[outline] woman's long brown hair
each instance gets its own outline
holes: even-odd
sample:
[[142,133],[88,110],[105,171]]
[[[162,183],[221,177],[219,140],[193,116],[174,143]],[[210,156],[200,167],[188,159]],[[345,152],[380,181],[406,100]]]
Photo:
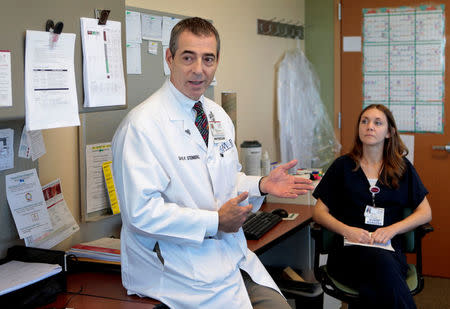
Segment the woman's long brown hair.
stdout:
[[387,118],[388,126],[388,132],[390,133],[390,137],[385,139],[383,150],[383,159],[382,170],[380,174],[379,180],[382,184],[392,188],[397,189],[399,185],[399,181],[406,169],[406,164],[402,158],[408,154],[408,150],[400,138],[398,132],[394,117],[389,109],[385,106],[381,104],[372,104],[363,109],[358,118],[358,121],[356,125],[354,144],[352,149],[349,153],[349,156],[356,162],[356,171],[360,166],[360,160],[363,154],[363,146],[359,136],[359,126],[363,113],[368,110],[374,108],[383,112]]

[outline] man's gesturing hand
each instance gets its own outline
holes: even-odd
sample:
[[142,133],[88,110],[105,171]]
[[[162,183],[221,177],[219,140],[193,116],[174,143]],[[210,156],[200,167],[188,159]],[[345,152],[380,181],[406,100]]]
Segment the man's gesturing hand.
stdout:
[[297,164],[297,160],[294,160],[282,165],[271,171],[269,175],[262,178],[260,184],[260,188],[261,192],[270,194],[274,195],[278,197],[291,198],[295,198],[299,195],[305,194],[309,191],[313,190],[314,188],[311,184],[311,180],[299,177],[297,177],[288,174],[288,170],[293,167]]
[[244,222],[248,216],[252,209],[252,205],[242,206],[237,205],[248,197],[248,192],[244,192],[235,198],[229,200],[220,208],[218,212],[219,216],[219,224],[218,229],[223,232],[230,233],[237,232]]

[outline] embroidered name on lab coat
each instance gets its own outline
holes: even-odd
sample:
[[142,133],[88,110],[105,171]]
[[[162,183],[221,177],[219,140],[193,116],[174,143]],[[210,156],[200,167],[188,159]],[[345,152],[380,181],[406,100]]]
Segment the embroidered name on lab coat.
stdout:
[[178,158],[180,161],[185,160],[199,160],[200,158],[200,156],[198,155],[190,155],[188,156],[178,156]]
[[231,139],[230,139],[227,141],[222,143],[220,146],[219,150],[221,155],[232,148],[233,148],[233,143]]

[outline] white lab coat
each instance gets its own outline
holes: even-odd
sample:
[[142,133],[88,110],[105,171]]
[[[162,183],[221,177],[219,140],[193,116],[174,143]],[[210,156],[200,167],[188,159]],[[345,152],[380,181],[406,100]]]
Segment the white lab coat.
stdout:
[[[113,172],[119,198],[122,220],[121,245],[122,281],[129,294],[147,296],[160,300],[172,308],[252,308],[239,269],[245,270],[255,282],[280,291],[255,254],[248,250],[242,228],[236,233],[217,232],[218,220],[218,209],[228,200],[247,190],[255,212],[262,203],[258,187],[258,177],[239,174],[240,166],[234,139],[235,132],[231,120],[221,107],[205,97],[200,98],[209,121],[220,121],[225,133],[225,139],[215,141],[211,130],[209,136],[209,147],[207,148],[198,130],[195,126],[191,109],[195,102],[183,95],[167,80],[162,88],[130,112],[122,122],[113,139]],[[153,249],[158,241],[163,263]]]

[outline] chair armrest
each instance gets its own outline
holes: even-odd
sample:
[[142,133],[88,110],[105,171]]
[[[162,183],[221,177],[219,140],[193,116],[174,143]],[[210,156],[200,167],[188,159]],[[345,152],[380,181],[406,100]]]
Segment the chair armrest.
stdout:
[[328,254],[329,251],[332,245],[332,241],[334,237],[335,233],[329,230],[319,224],[320,223],[313,222],[310,225],[311,231],[311,235],[315,241],[315,251],[319,253],[320,254]]
[[317,281],[322,282],[324,279],[324,275],[322,271],[319,266],[320,260],[320,253],[322,252],[323,248],[323,240],[322,242],[323,236],[323,229],[321,225],[315,222],[311,222],[310,225],[310,229],[311,235],[314,240],[314,274]]
[[434,229],[432,225],[428,223],[420,225],[416,229],[417,233],[417,237],[422,238],[427,234],[433,231],[434,231]]
[[427,223],[419,226],[415,229],[416,233],[415,234],[415,241],[416,261],[416,266],[418,273],[421,278],[422,275],[422,238],[427,234],[433,231],[434,231],[434,229],[431,224]]
[[315,222],[312,222],[310,225],[311,230],[311,234],[313,238],[317,241],[322,237],[322,226],[319,224]]
[[309,226],[310,226],[311,232],[311,236],[314,240],[314,250],[316,254],[318,254],[322,253],[324,249],[323,246],[323,233],[324,229],[323,228],[319,223],[315,222],[311,222]]

